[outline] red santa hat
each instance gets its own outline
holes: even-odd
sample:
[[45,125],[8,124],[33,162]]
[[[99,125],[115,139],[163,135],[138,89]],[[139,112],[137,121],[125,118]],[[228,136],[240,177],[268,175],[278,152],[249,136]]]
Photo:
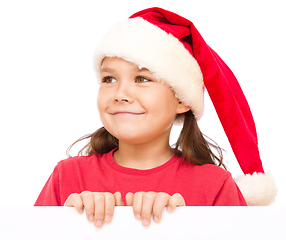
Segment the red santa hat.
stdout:
[[154,77],[173,89],[177,98],[190,107],[198,121],[201,117],[204,109],[204,89],[206,88],[212,101],[225,132],[244,175],[238,177],[236,181],[244,196],[248,205],[270,205],[274,200],[277,193],[277,189],[273,177],[269,174],[264,173],[259,153],[256,129],[252,114],[247,101],[236,78],[232,72],[215,51],[208,46],[192,22],[172,12],[159,8],[149,8],[133,14],[130,18],[111,27],[102,41],[97,48],[94,55],[95,71],[99,73],[102,60],[106,57],[118,57],[134,63],[140,68],[146,68],[153,73]]

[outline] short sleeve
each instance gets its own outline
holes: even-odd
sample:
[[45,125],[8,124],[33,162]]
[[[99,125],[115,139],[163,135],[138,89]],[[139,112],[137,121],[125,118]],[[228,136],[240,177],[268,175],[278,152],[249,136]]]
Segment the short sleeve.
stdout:
[[57,167],[56,166],[53,172],[44,186],[34,205],[35,206],[61,206],[59,184],[59,175]]
[[229,176],[225,181],[223,185],[217,195],[214,201],[214,206],[247,206],[247,205],[241,192],[235,182],[231,176]]

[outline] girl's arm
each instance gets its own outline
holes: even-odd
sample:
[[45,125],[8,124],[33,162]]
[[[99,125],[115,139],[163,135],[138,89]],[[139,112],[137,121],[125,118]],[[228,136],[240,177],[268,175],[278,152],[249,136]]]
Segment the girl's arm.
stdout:
[[57,167],[55,167],[53,172],[50,176],[43,188],[36,201],[34,205],[35,206],[61,206],[60,188],[59,185],[59,175]]
[[243,196],[240,190],[233,179],[232,176],[229,176],[225,181],[217,195],[213,203],[214,206],[247,206],[247,205]]
[[160,193],[152,192],[137,192],[134,194],[130,192],[126,194],[126,206],[133,206],[133,210],[135,218],[141,221],[144,226],[148,226],[151,221],[151,215],[153,212],[153,220],[156,222],[160,222],[162,214],[163,209],[167,206],[167,211],[171,212],[178,206],[186,206],[184,199],[181,194],[177,193],[171,196],[169,194],[161,192]]

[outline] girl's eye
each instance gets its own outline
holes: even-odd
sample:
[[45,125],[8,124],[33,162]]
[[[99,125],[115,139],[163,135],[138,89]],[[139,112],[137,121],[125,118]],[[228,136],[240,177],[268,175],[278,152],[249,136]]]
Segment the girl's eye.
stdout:
[[108,83],[112,83],[117,82],[115,81],[117,80],[112,77],[104,77],[102,82]]
[[149,82],[150,80],[147,79],[143,77],[138,76],[137,78],[136,76],[136,82],[141,83]]

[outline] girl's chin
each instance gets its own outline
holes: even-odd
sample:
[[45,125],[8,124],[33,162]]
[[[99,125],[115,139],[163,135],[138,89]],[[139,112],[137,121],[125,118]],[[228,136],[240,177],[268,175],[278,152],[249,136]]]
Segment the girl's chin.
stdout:
[[124,139],[128,140],[140,138],[140,137],[145,135],[148,131],[148,127],[147,129],[142,127],[134,126],[132,125],[134,124],[117,124],[119,125],[115,125],[111,128],[106,128],[112,135],[118,139]]

